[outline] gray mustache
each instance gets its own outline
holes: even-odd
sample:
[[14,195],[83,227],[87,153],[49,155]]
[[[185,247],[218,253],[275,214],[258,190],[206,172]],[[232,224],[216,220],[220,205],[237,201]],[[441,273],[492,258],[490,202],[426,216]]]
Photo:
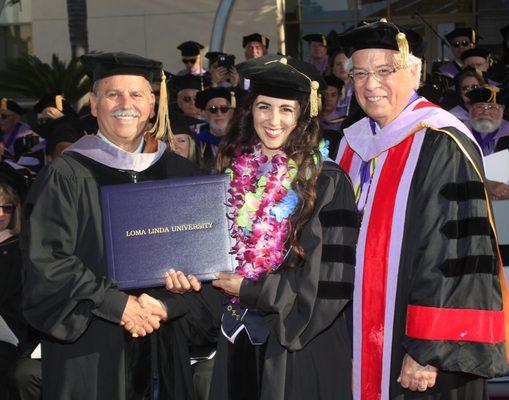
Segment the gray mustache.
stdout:
[[114,111],[111,114],[112,117],[140,117],[140,112],[134,109],[118,109]]

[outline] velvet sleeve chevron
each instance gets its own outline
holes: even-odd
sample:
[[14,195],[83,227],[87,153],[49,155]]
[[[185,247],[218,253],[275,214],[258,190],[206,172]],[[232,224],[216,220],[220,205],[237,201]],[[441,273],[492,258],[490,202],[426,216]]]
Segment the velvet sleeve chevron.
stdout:
[[482,161],[478,150],[467,137],[451,128],[444,128],[449,134],[428,129],[423,144],[409,193],[398,285],[397,315],[401,313],[400,329],[405,351],[423,365],[430,364],[444,371],[469,373],[484,377],[491,377],[507,373],[504,345],[504,317],[495,238],[489,220],[483,184],[473,165],[484,175]]
[[240,294],[241,301],[250,307],[254,307],[265,314],[266,323],[279,342],[290,351],[300,350],[310,341],[333,323],[344,307],[352,298],[354,276],[355,250],[359,222],[351,184],[348,177],[335,164],[326,162],[317,181],[317,198],[312,216],[303,228],[300,243],[305,252],[306,260],[303,266],[294,268],[280,268],[277,272],[267,275],[263,280],[256,282],[244,280]]

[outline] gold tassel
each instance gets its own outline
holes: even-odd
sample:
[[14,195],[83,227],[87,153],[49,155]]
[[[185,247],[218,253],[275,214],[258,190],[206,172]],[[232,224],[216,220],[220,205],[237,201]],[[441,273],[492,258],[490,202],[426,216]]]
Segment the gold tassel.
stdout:
[[231,108],[235,109],[236,107],[236,98],[235,93],[236,92],[232,91],[230,93],[230,104]]
[[261,35],[262,44],[265,48],[267,47],[266,42],[267,39],[266,38],[264,35]]
[[63,110],[63,96],[61,95],[56,95],[55,98],[55,104],[57,109],[62,112]]
[[319,111],[319,100],[318,95],[319,83],[316,81],[311,81],[310,104],[310,117],[314,117],[318,115]]
[[3,112],[7,111],[7,98],[2,98],[1,101],[1,112]]
[[321,35],[322,37],[322,45],[325,47],[327,47],[327,40],[325,36],[326,35]]
[[166,76],[163,70],[162,72],[161,79],[158,114],[156,121],[149,133],[157,139],[165,141],[169,144],[170,150],[174,150],[174,140],[173,133],[171,127],[168,110],[168,104],[169,100],[167,92]]
[[401,57],[401,67],[404,68],[408,68],[409,66],[409,55],[410,53],[408,41],[407,42],[406,36],[403,32],[399,32],[396,36],[396,40]]
[[323,103],[322,96],[319,92],[318,94],[318,110],[319,114],[321,112],[323,108]]
[[493,86],[486,84],[487,85],[483,85],[483,88],[490,90],[491,94],[489,98],[486,102],[488,103],[492,103],[496,104],[497,100],[497,93],[501,92],[500,91],[500,88],[495,86]]
[[476,44],[476,33],[474,29],[472,28],[471,27],[472,31],[472,43],[475,44]]
[[200,75],[201,91],[204,91],[204,84],[203,75]]

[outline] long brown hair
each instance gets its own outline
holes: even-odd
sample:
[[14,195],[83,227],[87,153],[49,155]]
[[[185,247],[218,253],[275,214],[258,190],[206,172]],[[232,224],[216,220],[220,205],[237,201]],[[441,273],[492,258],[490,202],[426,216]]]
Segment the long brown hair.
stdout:
[[0,197],[3,197],[7,204],[11,204],[15,207],[14,212],[11,216],[11,218],[7,229],[11,230],[15,234],[19,234],[20,228],[21,217],[20,216],[21,211],[20,208],[20,201],[19,197],[14,189],[10,186],[4,183],[0,183]]
[[[290,220],[290,231],[288,240],[297,258],[297,264],[301,264],[305,259],[304,249],[298,243],[303,226],[310,218],[316,198],[316,190],[315,186],[316,180],[321,170],[321,161],[315,166],[313,152],[317,157],[321,157],[318,147],[321,136],[318,119],[309,117],[309,102],[307,98],[298,99],[300,107],[300,113],[296,126],[287,139],[284,146],[284,151],[288,157],[294,160],[298,167],[297,176],[293,183],[293,189],[299,197],[299,203],[296,211]],[[250,92],[243,99],[241,107],[236,110],[228,130],[220,145],[216,163],[217,170],[221,171],[230,166],[235,156],[254,151],[253,147],[260,141],[254,127],[252,108],[259,94]],[[291,267],[296,266],[292,262]]]

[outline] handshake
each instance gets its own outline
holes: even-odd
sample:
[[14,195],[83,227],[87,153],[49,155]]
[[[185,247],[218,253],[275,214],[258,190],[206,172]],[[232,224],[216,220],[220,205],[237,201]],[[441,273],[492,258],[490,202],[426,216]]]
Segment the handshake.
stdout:
[[120,324],[124,329],[130,333],[133,338],[137,338],[151,333],[160,328],[160,322],[167,320],[167,314],[166,309],[162,302],[146,294],[143,294],[138,297],[130,295],[128,296],[128,300],[121,319]]

